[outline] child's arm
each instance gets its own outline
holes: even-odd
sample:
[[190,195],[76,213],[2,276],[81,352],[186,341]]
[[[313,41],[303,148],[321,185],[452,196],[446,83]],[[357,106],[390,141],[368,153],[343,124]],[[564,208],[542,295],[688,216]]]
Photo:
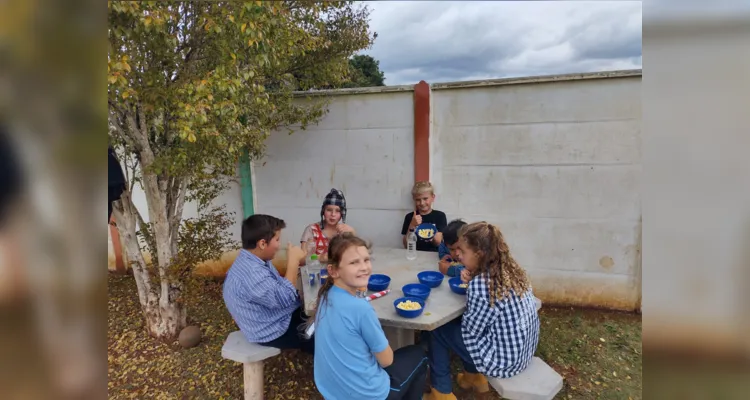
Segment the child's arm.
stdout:
[[436,227],[438,231],[435,235],[432,242],[436,245],[440,245],[443,241],[443,232],[447,226],[447,216],[442,212],[436,224]]
[[451,269],[451,265],[452,261],[449,254],[448,255],[444,255],[441,259],[438,264],[439,270],[442,274],[451,276],[449,273]]
[[360,317],[360,331],[365,342],[375,357],[381,367],[385,368],[389,366],[393,363],[393,351],[390,346],[381,326],[375,311],[369,303],[364,303]]
[[440,260],[444,260],[447,255],[450,259],[450,251],[447,246],[444,242],[441,242],[438,247],[438,256]]
[[409,218],[408,212],[405,216],[401,231],[403,247],[407,249],[407,233],[410,227],[410,225],[412,218]]
[[441,242],[438,248],[438,252],[440,260],[438,264],[439,270],[442,274],[452,277],[456,276],[455,270],[455,266],[451,265],[453,261],[451,256],[450,251],[443,241]]
[[287,279],[278,280],[272,278],[271,272],[257,276],[250,282],[244,291],[244,297],[242,301],[254,302],[261,305],[269,309],[287,309],[295,305],[299,306],[299,294],[296,287],[296,276],[294,282]]
[[379,364],[382,368],[386,368],[393,363],[394,356],[393,351],[389,344],[384,351],[374,354]]
[[296,285],[297,278],[301,261],[305,259],[305,251],[298,246],[294,246],[290,243],[288,243],[287,248],[287,269],[285,274],[285,278],[290,281],[292,285]]

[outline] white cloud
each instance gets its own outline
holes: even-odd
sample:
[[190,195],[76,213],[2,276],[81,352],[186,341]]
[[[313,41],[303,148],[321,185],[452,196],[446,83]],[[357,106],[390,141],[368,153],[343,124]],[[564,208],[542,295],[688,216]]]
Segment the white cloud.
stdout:
[[562,73],[641,68],[641,22],[642,10],[640,1],[620,2],[423,2],[380,2],[366,2],[372,10],[370,28],[379,34],[372,49],[364,51],[379,60],[388,85],[411,84],[423,80],[432,83],[439,82]]

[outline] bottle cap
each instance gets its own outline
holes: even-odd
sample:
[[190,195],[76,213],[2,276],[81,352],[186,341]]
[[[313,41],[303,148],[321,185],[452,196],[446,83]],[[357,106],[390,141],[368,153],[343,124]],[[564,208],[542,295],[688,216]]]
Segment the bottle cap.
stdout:
[[314,254],[310,256],[310,259],[313,260],[318,260],[318,255],[316,254]]

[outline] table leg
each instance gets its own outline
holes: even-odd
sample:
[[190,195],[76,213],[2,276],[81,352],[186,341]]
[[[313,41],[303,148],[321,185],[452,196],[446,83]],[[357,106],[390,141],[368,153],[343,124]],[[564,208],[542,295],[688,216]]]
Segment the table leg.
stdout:
[[391,347],[394,351],[406,346],[414,344],[415,331],[411,329],[398,328],[394,327],[386,327],[382,327]]

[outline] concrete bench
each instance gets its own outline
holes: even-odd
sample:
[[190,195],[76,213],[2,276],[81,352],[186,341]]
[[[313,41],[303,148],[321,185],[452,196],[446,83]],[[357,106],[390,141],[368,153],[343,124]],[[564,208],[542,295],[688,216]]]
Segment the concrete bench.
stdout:
[[490,385],[495,388],[502,398],[512,400],[551,400],[562,389],[563,383],[563,377],[538,357],[533,357],[527,368],[520,373],[510,378],[488,378]]
[[248,342],[240,331],[234,331],[228,336],[222,348],[222,357],[243,364],[244,385],[244,400],[263,400],[264,390],[263,361],[268,358],[273,357],[280,354],[280,349],[261,345]]

